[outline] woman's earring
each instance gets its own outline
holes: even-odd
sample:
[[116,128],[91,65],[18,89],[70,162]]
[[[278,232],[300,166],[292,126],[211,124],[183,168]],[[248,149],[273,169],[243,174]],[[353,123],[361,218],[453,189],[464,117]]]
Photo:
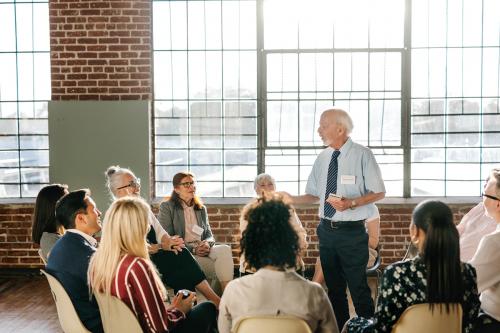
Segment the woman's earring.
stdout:
[[411,241],[413,244],[413,245],[417,246],[419,242],[419,239],[415,237],[411,237]]

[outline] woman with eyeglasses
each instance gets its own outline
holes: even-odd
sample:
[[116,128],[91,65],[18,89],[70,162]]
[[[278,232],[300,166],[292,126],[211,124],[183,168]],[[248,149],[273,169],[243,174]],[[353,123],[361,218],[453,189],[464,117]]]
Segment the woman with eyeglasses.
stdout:
[[55,206],[57,201],[63,196],[68,193],[68,185],[52,184],[44,187],[40,190],[37,196],[36,201],[33,218],[32,237],[32,241],[36,244],[40,245],[40,249],[39,253],[45,263],[47,261],[51,250],[57,241],[61,238],[65,231],[63,226],[56,220],[55,213]]
[[439,201],[428,200],[417,205],[413,212],[410,228],[411,241],[418,249],[419,255],[412,259],[395,263],[386,268],[383,275],[376,310],[373,319],[355,317],[346,323],[347,332],[390,332],[404,311],[409,307],[417,304],[428,303],[431,310],[440,311],[435,308],[437,304],[445,304],[444,312],[457,311],[453,304],[460,304],[462,308],[462,332],[467,333],[474,332],[474,322],[478,315],[480,306],[476,281],[476,272],[470,264],[460,262],[460,253],[458,232],[453,221],[453,215],[451,209],[445,204]]
[[178,172],[172,179],[173,189],[171,196],[167,201],[162,202],[160,206],[159,219],[162,226],[172,235],[178,235],[184,239],[186,246],[196,259],[203,269],[206,275],[217,279],[220,283],[223,292],[227,283],[233,279],[234,271],[234,266],[232,256],[232,252],[230,246],[222,244],[216,244],[209,224],[207,210],[200,199],[196,194],[195,175],[189,172]]
[[[198,290],[209,300],[218,306],[221,299],[212,289],[206,279],[206,277],[198,263],[189,252],[185,248],[184,240],[180,237],[176,236],[171,236],[161,225],[150,210],[149,219],[151,229],[147,235],[148,247],[151,259],[158,269],[164,283],[170,287],[176,292],[181,289],[187,289],[193,291]],[[107,187],[113,199],[129,196],[140,197],[140,181],[131,170],[117,166],[111,166],[106,170]]]

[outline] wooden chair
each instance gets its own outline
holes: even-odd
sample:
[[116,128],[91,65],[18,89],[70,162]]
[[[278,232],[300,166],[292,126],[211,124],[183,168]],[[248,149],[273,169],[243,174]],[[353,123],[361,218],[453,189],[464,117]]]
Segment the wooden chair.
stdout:
[[118,298],[113,296],[108,296],[102,293],[97,293],[95,296],[98,303],[102,321],[104,330],[107,333],[120,333],[124,332],[131,333],[142,333],[143,331],[136,316],[129,308],[129,307]]
[[47,263],[45,259],[43,258],[42,254],[42,250],[40,249],[39,248],[38,253],[40,258],[45,266],[47,265]]
[[59,321],[62,328],[65,333],[92,333],[85,328],[77,314],[72,302],[69,296],[62,285],[55,277],[48,273],[44,270],[39,270],[47,277],[56,306],[58,314]]
[[375,302],[377,301],[379,292],[380,284],[380,280],[382,273],[382,271],[380,267],[381,263],[380,249],[377,246],[376,250],[377,252],[377,256],[373,265],[372,266],[367,268],[366,271],[367,277],[376,277],[376,283],[375,296],[374,298]]
[[291,316],[252,316],[240,319],[236,324],[234,332],[237,333],[253,333],[257,332],[262,333],[312,333],[311,329],[303,319]]
[[446,304],[435,304],[433,311],[430,310],[428,302],[411,306],[406,309],[393,327],[392,333],[418,333],[422,332],[429,333],[440,333],[444,332],[451,333],[462,333],[462,308],[460,304],[452,304],[449,308],[449,313],[446,312]]

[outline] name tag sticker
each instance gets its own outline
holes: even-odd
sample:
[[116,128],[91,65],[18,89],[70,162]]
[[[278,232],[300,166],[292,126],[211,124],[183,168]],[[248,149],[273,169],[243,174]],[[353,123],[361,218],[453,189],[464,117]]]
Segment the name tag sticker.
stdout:
[[193,232],[198,235],[202,235],[202,234],[204,230],[203,228],[197,225],[194,225],[192,229]]
[[341,184],[345,184],[349,185],[351,184],[355,184],[355,176],[353,175],[341,175]]

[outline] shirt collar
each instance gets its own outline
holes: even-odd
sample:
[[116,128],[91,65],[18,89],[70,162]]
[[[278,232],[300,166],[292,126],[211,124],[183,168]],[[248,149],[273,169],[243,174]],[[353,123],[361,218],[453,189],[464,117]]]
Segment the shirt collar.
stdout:
[[[345,142],[339,150],[340,152],[340,156],[345,155],[346,152],[352,147],[353,143],[352,139],[349,136],[346,142]],[[329,149],[333,152],[337,150],[336,149],[330,146],[328,146],[327,149]]]
[[92,246],[97,247],[97,240],[93,237],[77,229],[68,229],[65,231],[70,232],[77,234],[81,236],[89,242]]
[[349,136],[347,140],[340,149],[341,155],[345,155],[346,152],[351,148],[353,143],[351,138]]

